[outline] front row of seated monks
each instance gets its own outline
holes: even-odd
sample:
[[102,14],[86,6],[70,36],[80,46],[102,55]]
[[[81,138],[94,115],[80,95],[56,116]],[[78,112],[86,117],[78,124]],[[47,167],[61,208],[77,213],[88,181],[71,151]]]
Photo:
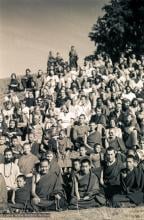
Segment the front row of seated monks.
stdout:
[[[54,210],[77,209],[105,206],[116,207],[120,207],[125,204],[141,205],[144,201],[144,182],[143,163],[138,163],[135,156],[129,152],[125,161],[123,164],[112,147],[108,147],[106,151],[98,173],[93,167],[91,161],[88,156],[73,160],[72,168],[71,172],[64,176],[62,176],[60,168],[54,156],[53,152],[49,151],[40,161],[37,165],[33,174],[31,184],[25,175],[21,174],[17,176],[17,187],[12,191],[11,200],[8,204],[9,210],[26,210],[39,212],[40,211]],[[1,197],[7,196],[6,193],[4,179],[2,175],[0,175],[0,184],[3,189],[1,192]],[[4,200],[6,204],[6,199]]]

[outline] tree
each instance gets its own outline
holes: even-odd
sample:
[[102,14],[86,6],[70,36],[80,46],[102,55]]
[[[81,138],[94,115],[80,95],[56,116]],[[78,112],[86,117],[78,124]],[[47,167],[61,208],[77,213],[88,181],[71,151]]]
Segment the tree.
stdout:
[[144,54],[144,0],[111,0],[111,2],[107,5],[106,5],[101,9],[105,11],[105,12],[103,17],[99,17],[97,21],[93,26],[92,30],[89,34],[90,39],[95,42],[97,52],[103,52],[108,54],[114,60],[116,60],[119,56],[121,52],[125,52],[130,48],[134,53],[139,54]]

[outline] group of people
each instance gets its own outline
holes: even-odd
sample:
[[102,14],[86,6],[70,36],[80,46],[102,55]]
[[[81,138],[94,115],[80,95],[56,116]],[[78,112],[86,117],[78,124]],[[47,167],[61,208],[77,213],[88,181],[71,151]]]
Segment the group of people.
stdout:
[[15,73],[11,74],[11,79],[8,87],[9,93],[5,96],[1,106],[0,119],[0,207],[2,211],[25,212],[73,209],[77,209],[106,206],[113,207],[123,207],[143,205],[144,201],[144,55],[138,56],[132,53],[128,54],[121,53],[118,61],[114,63],[107,54],[97,54],[93,59],[89,60],[85,59],[83,65],[79,67],[78,60],[78,56],[75,47],[72,46],[69,53],[69,61],[65,61],[59,52],[54,56],[52,50],[49,53],[46,73],[40,70],[34,75],[28,67],[24,76],[19,81]]

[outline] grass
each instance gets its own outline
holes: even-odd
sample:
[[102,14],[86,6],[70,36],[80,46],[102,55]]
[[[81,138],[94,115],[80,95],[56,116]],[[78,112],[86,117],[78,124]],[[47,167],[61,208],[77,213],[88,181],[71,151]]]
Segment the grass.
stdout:
[[38,213],[27,215],[28,214],[21,215],[17,215],[9,216],[11,215],[5,216],[0,216],[0,219],[4,219],[3,220],[7,219],[11,220],[12,219],[28,219],[35,220],[39,219],[44,220],[48,219],[51,220],[144,220],[144,207],[130,208],[121,208],[119,209],[115,208],[111,208],[101,207],[103,208],[99,208],[76,211],[70,211],[56,212],[46,213],[42,214]]

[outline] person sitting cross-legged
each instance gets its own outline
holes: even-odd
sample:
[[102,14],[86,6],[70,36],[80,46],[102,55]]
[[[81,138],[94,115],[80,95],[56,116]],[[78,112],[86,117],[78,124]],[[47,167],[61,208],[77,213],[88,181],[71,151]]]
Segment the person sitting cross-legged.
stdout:
[[97,176],[91,171],[91,163],[89,159],[86,158],[81,161],[81,168],[79,172],[74,175],[73,174],[72,184],[71,199],[69,207],[69,209],[85,209],[93,207],[97,207],[105,204],[105,199],[100,193],[99,184]]
[[144,193],[143,194],[144,182],[144,178],[143,169],[142,171],[141,167],[137,166],[137,162],[135,157],[132,155],[128,155],[126,161],[126,168],[121,171],[120,181],[121,185],[121,193],[119,194],[114,195],[112,199],[113,207],[121,207],[125,202],[125,206],[131,203],[132,204],[139,205],[143,203]]
[[125,165],[121,161],[116,158],[116,153],[114,149],[115,148],[109,147],[106,150],[106,151],[103,164],[102,167],[100,181],[101,184],[104,188],[106,199],[107,199],[107,203],[111,206],[112,197],[120,192],[120,173],[123,168],[125,168]]
[[30,188],[26,182],[26,176],[21,174],[22,175],[18,175],[17,180],[17,188],[14,189],[12,195],[12,203],[9,203],[9,207],[11,211],[19,212],[21,210],[25,211],[27,210],[32,211],[32,209],[30,203]]
[[50,166],[49,161],[45,158],[43,158],[40,162],[39,171],[33,176],[32,185],[32,194],[33,198],[32,201],[32,205],[34,210],[36,211],[59,210],[64,209],[67,207],[67,203],[65,197],[64,190],[63,190],[61,174],[60,175],[60,172],[58,176],[56,172],[51,172],[50,170]]

